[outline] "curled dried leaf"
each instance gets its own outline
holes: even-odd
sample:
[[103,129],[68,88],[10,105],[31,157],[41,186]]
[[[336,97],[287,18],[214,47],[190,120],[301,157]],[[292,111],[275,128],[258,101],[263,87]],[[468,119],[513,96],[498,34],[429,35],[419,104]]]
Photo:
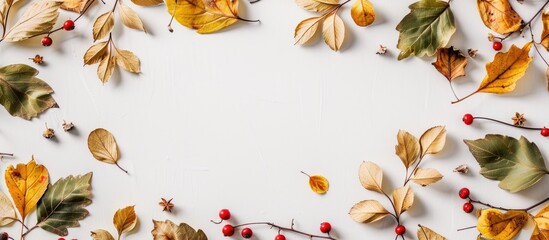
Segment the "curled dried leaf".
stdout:
[[87,50],[83,58],[84,59],[84,63],[85,65],[89,65],[97,63],[104,59],[109,53],[108,49],[109,43],[108,41],[103,41],[94,44]]
[[93,25],[93,35],[94,41],[96,41],[105,37],[110,34],[114,26],[114,15],[112,11],[109,11],[99,16],[95,21]]
[[354,205],[350,210],[349,214],[354,221],[361,223],[370,223],[378,221],[391,214],[376,200],[364,200]]
[[185,223],[181,223],[178,225],[169,220],[161,221],[153,220],[154,228],[151,232],[153,236],[153,240],[166,240],[170,239],[179,240],[207,240],[208,238],[202,230],[196,230],[191,227]]
[[453,46],[446,48],[439,48],[437,51],[437,57],[436,61],[431,64],[449,81],[451,81],[457,78],[465,75],[465,68],[467,64],[467,58],[462,54],[461,50],[455,48]]
[[360,165],[359,172],[359,179],[363,187],[371,191],[375,191],[383,194],[382,184],[383,180],[383,173],[381,169],[374,163],[369,161],[365,161]]
[[396,189],[393,191],[392,195],[395,208],[395,213],[398,217],[399,216],[410,208],[411,208],[414,202],[414,194],[412,189],[408,186],[404,186]]
[[418,240],[448,240],[445,237],[435,232],[429,228],[421,225],[419,225],[419,228],[417,232]]
[[410,179],[417,184],[421,185],[422,186],[427,186],[429,185],[437,182],[443,178],[443,175],[435,169],[429,168],[424,169],[422,168],[417,168],[415,172],[413,174]]
[[477,0],[477,7],[484,24],[489,28],[494,31],[500,34],[507,34],[519,30],[521,26],[522,20],[520,16],[516,13],[510,4],[508,0]]
[[91,236],[93,239],[94,240],[115,240],[111,233],[105,230],[101,229],[98,229],[91,232]]
[[129,206],[124,208],[117,210],[113,218],[113,223],[118,233],[119,239],[122,234],[129,232],[134,229],[137,223],[137,216],[134,209],[134,206]]
[[0,226],[5,226],[10,224],[13,223],[17,216],[16,215],[15,209],[12,203],[8,197],[4,193],[0,191]]
[[428,154],[435,154],[441,151],[444,147],[446,140],[446,130],[444,126],[438,126],[428,129],[420,138],[421,153],[420,156],[422,158]]
[[397,140],[398,144],[395,147],[395,151],[403,163],[406,168],[408,168],[415,162],[419,155],[420,151],[420,145],[418,139],[414,136],[406,131],[400,130],[397,135]]
[[297,25],[295,29],[294,36],[295,44],[304,44],[308,42],[313,38],[317,31],[320,24],[323,19],[322,17],[313,17],[304,20]]
[[502,213],[496,209],[484,209],[480,211],[480,215],[478,219],[477,228],[481,235],[486,238],[491,239],[511,239],[515,237],[525,225],[527,222],[529,217],[528,213],[524,211],[512,210]]

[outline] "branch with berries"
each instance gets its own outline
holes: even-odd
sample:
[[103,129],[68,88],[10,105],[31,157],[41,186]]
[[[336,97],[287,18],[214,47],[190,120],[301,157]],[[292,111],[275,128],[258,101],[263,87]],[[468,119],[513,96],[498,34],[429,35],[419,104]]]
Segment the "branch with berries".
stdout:
[[471,125],[473,124],[475,120],[482,120],[489,121],[497,123],[508,126],[526,130],[530,130],[539,131],[542,136],[545,137],[549,137],[549,128],[545,127],[530,127],[524,126],[526,119],[524,118],[524,114],[521,114],[517,112],[513,118],[512,117],[513,123],[513,124],[509,123],[499,120],[491,118],[478,116],[473,116],[472,114],[468,113],[463,116],[462,121],[467,125]]

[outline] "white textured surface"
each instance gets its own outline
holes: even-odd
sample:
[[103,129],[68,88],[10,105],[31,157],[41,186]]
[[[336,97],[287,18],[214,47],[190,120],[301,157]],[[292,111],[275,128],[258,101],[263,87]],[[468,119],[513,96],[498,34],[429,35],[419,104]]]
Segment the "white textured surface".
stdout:
[[[237,222],[271,221],[288,226],[293,218],[297,228],[316,233],[320,222],[330,221],[339,239],[394,239],[394,221],[388,220],[368,226],[352,222],[347,213],[354,203],[367,198],[379,199],[387,207],[388,203],[381,195],[365,191],[358,182],[357,171],[362,160],[372,160],[384,168],[386,189],[401,185],[404,169],[394,150],[398,128],[419,135],[432,125],[447,125],[449,141],[443,153],[427,158],[423,166],[436,168],[446,176],[442,181],[426,189],[413,185],[416,195],[416,204],[402,220],[409,230],[406,238],[415,239],[417,224],[426,225],[451,239],[475,239],[476,230],[456,232],[458,228],[474,225],[476,218],[461,211],[462,200],[456,196],[461,186],[470,187],[475,197],[494,204],[510,207],[524,207],[547,196],[548,177],[534,187],[519,194],[511,194],[497,188],[497,184],[478,175],[478,167],[461,139],[477,139],[487,133],[499,133],[517,137],[523,135],[537,143],[544,155],[549,157],[549,144],[536,132],[529,132],[485,122],[469,127],[462,124],[461,117],[466,112],[508,120],[517,111],[526,113],[528,124],[539,126],[549,123],[547,109],[549,98],[544,80],[545,68],[537,55],[514,93],[500,96],[479,94],[457,105],[451,105],[452,96],[447,82],[431,65],[432,59],[411,59],[396,61],[398,32],[394,29],[413,1],[389,1],[373,0],[378,18],[373,26],[362,28],[355,26],[349,14],[350,3],[340,13],[347,25],[347,40],[341,53],[333,53],[321,40],[309,47],[293,46],[294,26],[301,20],[314,15],[299,8],[290,0],[266,0],[254,5],[242,3],[242,15],[250,19],[261,19],[262,24],[240,23],[226,31],[211,35],[199,35],[177,24],[172,35],[165,27],[170,18],[163,6],[148,8],[134,6],[126,0],[142,16],[149,33],[145,34],[116,25],[114,33],[117,46],[133,51],[141,58],[143,74],[137,75],[117,71],[110,83],[103,86],[95,76],[96,66],[82,67],[82,55],[91,44],[91,20],[111,7],[112,1],[94,6],[71,33],[61,32],[54,35],[54,46],[47,48],[38,46],[39,38],[19,45],[0,43],[0,65],[29,62],[28,58],[38,54],[44,55],[47,65],[38,67],[40,74],[56,91],[55,97],[61,108],[48,111],[32,121],[13,118],[4,110],[0,110],[0,151],[16,153],[15,159],[5,159],[1,166],[28,161],[32,154],[50,169],[51,179],[93,171],[93,204],[89,206],[90,216],[81,222],[81,228],[70,229],[70,237],[87,240],[90,230],[101,228],[113,231],[112,216],[117,208],[135,204],[140,223],[137,231],[125,239],[151,239],[152,219],[170,219],[204,229],[210,239],[221,239],[221,226],[210,224],[220,208],[230,208]],[[494,52],[486,38],[489,31],[481,22],[474,1],[454,1],[452,5],[458,30],[450,43],[462,49],[479,48],[479,56],[467,65],[468,76],[454,83],[458,94],[463,96],[475,89],[484,75],[484,63],[493,59]],[[107,128],[114,134],[120,146],[122,157],[119,163],[131,173],[127,176],[114,166],[101,163],[93,159],[86,146],[87,133],[98,127]],[[310,192],[302,171],[326,176],[330,181],[330,191],[323,197]],[[527,1],[516,9],[527,20],[543,2]],[[173,198],[177,207],[174,214],[163,213],[158,205],[160,197]],[[45,121],[57,131],[57,141],[46,140],[41,135]],[[255,228],[256,239],[273,239],[276,232],[265,227]],[[63,119],[73,121],[78,128],[71,134],[64,133],[60,126]],[[36,229],[27,239],[57,239],[54,235]],[[453,168],[466,162],[472,170],[468,176],[452,173]],[[384,56],[375,55],[379,43],[387,45],[390,52]],[[531,228],[521,234],[521,239],[528,239]],[[538,18],[534,29],[540,34],[541,23]],[[527,41],[515,36],[512,41],[522,44]],[[75,16],[63,12],[60,20]],[[9,230],[15,234],[20,229],[17,225]],[[30,216],[29,225],[33,224],[35,217]],[[5,184],[1,184],[0,189],[6,193]]]

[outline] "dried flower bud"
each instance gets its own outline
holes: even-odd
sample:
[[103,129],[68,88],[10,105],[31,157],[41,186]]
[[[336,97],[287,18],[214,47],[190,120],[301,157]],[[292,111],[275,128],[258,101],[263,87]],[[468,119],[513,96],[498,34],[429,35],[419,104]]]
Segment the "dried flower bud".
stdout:
[[463,174],[467,174],[469,170],[467,165],[465,164],[463,164],[459,166],[454,169],[454,173],[455,172]]
[[383,45],[379,45],[379,48],[377,52],[376,53],[376,54],[381,55],[385,54],[387,50],[387,47]]
[[468,54],[471,58],[475,58],[477,54],[478,50],[476,49],[468,49]]
[[43,133],[43,137],[50,139],[50,138],[54,137],[55,133],[55,131],[53,129],[49,128],[46,127],[46,129]]
[[66,122],[65,119],[62,125],[64,131],[67,132],[73,129],[74,128],[74,124],[71,122]]
[[495,36],[493,34],[489,33],[488,36],[488,40],[491,42],[493,42],[495,38]]
[[37,54],[34,58],[28,58],[31,60],[35,63],[38,64],[43,64],[43,58],[42,56]]
[[169,25],[168,28],[169,32],[171,33],[175,32],[174,31],[171,25]]

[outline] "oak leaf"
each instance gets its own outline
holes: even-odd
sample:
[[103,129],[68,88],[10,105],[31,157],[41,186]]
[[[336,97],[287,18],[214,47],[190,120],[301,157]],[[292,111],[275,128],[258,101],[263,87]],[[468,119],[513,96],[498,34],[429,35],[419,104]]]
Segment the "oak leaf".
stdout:
[[207,240],[207,236],[205,234],[202,230],[195,230],[186,223],[181,223],[178,225],[169,220],[161,221],[153,220],[154,227],[152,231],[153,240]]
[[395,147],[395,151],[403,163],[406,168],[408,168],[415,162],[419,155],[420,151],[420,145],[418,139],[414,136],[406,131],[400,130],[397,135],[397,140],[398,144]]
[[313,17],[304,20],[297,25],[294,32],[294,36],[295,44],[304,44],[310,41],[315,35],[317,31],[319,26],[322,22],[324,18],[322,17]]
[[417,231],[418,240],[448,240],[445,237],[435,232],[429,228],[421,225],[419,225],[419,229]]
[[114,26],[114,12],[110,11],[100,15],[95,21],[93,25],[93,37],[94,41],[96,41],[105,37],[110,34]]
[[52,29],[57,20],[59,14],[58,10],[62,2],[51,1],[47,0],[40,0],[31,4],[15,24],[5,34],[2,40],[8,42],[16,42],[25,40],[33,36],[48,32]]
[[117,162],[119,159],[119,151],[118,146],[114,137],[108,130],[102,128],[98,128],[91,132],[88,137],[88,147],[90,151],[95,159],[105,163],[114,164],[118,166],[122,170],[127,172],[120,167]]
[[333,11],[333,12],[327,15],[324,20],[322,26],[322,30],[323,37],[326,43],[332,50],[336,51],[340,50],[344,40],[345,36],[345,25],[342,19],[337,15],[337,11]]
[[396,216],[399,216],[410,208],[411,208],[414,202],[414,194],[412,189],[408,186],[404,186],[396,189],[393,191],[392,195],[395,208],[395,212]]
[[446,140],[446,130],[444,126],[436,126],[429,129],[421,136],[419,140],[420,144],[420,158],[422,158],[428,154],[435,154],[439,152],[444,148]]
[[549,50],[549,12],[543,12],[542,14],[543,30],[541,36],[541,45],[543,45],[548,52]]
[[437,57],[436,61],[431,64],[449,81],[451,81],[457,78],[465,75],[465,68],[467,64],[468,60],[462,53],[459,49],[455,49],[453,46],[446,48],[439,48],[437,51]]
[[4,193],[0,191],[0,226],[5,226],[11,224],[17,216],[14,207],[12,203],[9,199]]
[[130,231],[134,229],[137,223],[137,217],[134,208],[134,206],[129,206],[124,208],[117,210],[113,218],[113,223],[118,233],[119,239],[122,234]]
[[415,172],[413,174],[410,179],[417,184],[421,185],[422,186],[427,186],[429,185],[437,182],[443,178],[443,175],[435,169],[429,168],[424,169],[422,168],[417,168]]
[[101,229],[98,229],[91,232],[91,236],[93,240],[115,240],[111,233],[105,230]]
[[508,240],[514,238],[526,224],[529,216],[527,212],[518,210],[512,210],[502,213],[496,209],[482,209],[480,213],[477,224],[477,228],[481,235],[486,238],[496,240]]
[[139,17],[136,12],[126,5],[119,3],[119,7],[118,9],[120,18],[122,22],[125,26],[136,30],[145,31],[144,25],[142,21]]
[[390,214],[378,201],[374,200],[364,200],[354,205],[349,212],[349,214],[354,221],[361,223],[370,223],[378,221],[390,215]]
[[477,0],[477,7],[480,14],[482,20],[485,25],[492,30],[500,34],[507,34],[519,30],[521,26],[522,20],[520,16],[516,13],[508,1],[509,0]]
[[301,7],[307,10],[315,12],[326,12],[335,8],[339,5],[338,2],[340,1],[336,0],[295,0],[296,4]]
[[357,0],[353,5],[351,9],[351,15],[355,23],[359,26],[363,26],[363,27],[367,26],[371,24],[375,21],[375,11],[372,3],[368,0]]
[[381,169],[374,163],[369,161],[365,161],[360,165],[359,172],[359,179],[363,187],[371,191],[375,191],[379,193],[383,193],[383,189],[382,185],[383,179],[383,173]]

